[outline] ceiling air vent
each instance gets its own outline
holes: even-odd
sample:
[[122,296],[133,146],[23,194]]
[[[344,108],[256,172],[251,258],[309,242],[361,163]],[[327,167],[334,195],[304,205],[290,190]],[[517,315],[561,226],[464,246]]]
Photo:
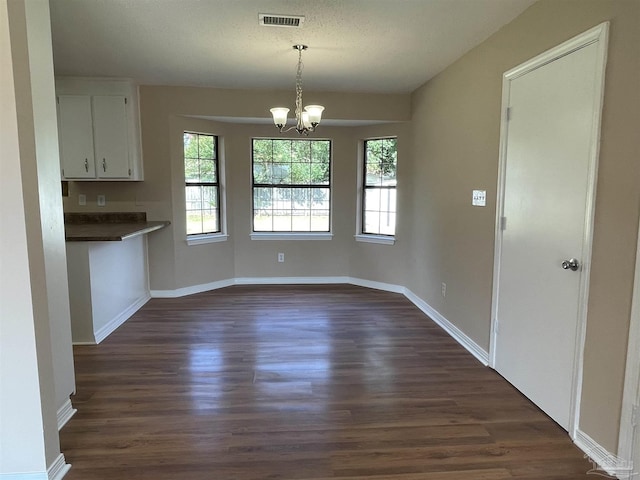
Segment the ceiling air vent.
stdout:
[[259,24],[262,26],[289,27],[300,28],[304,21],[304,16],[287,15],[265,14],[259,14]]

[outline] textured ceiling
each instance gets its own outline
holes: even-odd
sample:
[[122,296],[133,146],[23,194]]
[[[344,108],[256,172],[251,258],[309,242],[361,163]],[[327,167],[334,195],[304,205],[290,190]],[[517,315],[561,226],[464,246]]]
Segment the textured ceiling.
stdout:
[[[291,45],[298,43],[310,45],[303,55],[305,90],[392,93],[411,92],[518,15],[535,0],[124,0],[50,0],[55,70],[57,75],[132,77],[142,84],[182,85],[257,89],[288,88],[293,86],[297,56]],[[260,27],[258,23],[258,13],[302,15],[306,17],[302,28]]]

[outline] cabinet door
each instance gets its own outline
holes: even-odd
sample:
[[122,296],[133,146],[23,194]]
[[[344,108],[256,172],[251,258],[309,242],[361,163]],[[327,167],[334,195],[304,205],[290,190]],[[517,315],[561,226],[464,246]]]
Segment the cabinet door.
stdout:
[[129,152],[128,127],[126,96],[93,96],[93,124],[97,178],[130,178],[131,170]]
[[63,177],[71,179],[78,178],[95,178],[94,146],[93,141],[91,101],[89,96],[64,95],[58,97],[59,136],[61,163]]

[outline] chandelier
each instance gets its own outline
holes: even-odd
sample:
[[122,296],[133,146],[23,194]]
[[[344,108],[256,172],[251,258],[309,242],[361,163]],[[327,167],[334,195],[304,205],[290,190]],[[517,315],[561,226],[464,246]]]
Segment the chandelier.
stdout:
[[299,55],[297,67],[296,80],[296,92],[295,109],[296,125],[285,129],[287,121],[287,115],[290,109],[283,107],[276,107],[270,109],[275,124],[281,133],[294,129],[301,135],[307,135],[315,130],[316,126],[320,123],[322,113],[325,107],[318,105],[309,105],[303,108],[302,93],[302,88],[303,84],[302,77],[302,71],[303,67],[302,60],[302,52],[308,48],[308,45],[295,44],[292,49],[298,50]]

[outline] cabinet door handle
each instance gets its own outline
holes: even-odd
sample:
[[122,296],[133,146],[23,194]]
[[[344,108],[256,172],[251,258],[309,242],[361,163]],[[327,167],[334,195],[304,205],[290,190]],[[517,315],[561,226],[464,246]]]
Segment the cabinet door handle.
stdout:
[[103,168],[103,171],[106,172],[106,160],[107,159],[103,158],[102,164]]
[[88,160],[89,159],[85,158],[84,167],[85,165],[85,170],[87,173],[89,169],[88,168]]

